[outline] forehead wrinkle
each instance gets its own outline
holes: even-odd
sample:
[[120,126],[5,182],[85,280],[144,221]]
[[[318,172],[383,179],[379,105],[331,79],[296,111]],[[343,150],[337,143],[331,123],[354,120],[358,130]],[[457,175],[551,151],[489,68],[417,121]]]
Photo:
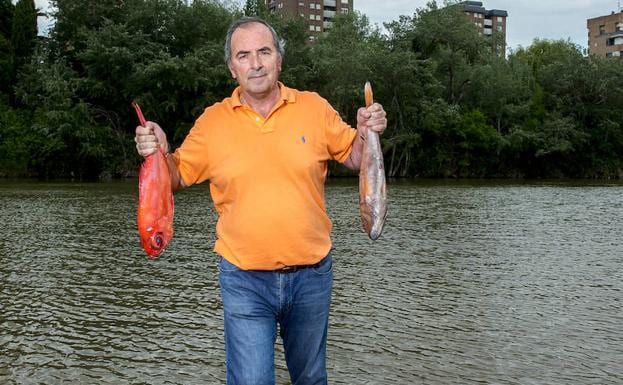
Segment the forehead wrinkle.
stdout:
[[[276,50],[276,47],[274,47],[274,43],[273,36],[268,28],[262,24],[253,22],[251,23],[245,24],[238,27],[234,32],[232,36],[232,48],[234,43],[239,44],[241,39],[238,32],[244,30],[244,32],[249,33],[255,36],[263,34],[268,40],[270,44],[256,50],[269,49],[272,51]],[[242,49],[236,52],[244,51],[245,52],[251,52],[253,49]],[[259,28],[259,30],[253,31],[253,30]]]

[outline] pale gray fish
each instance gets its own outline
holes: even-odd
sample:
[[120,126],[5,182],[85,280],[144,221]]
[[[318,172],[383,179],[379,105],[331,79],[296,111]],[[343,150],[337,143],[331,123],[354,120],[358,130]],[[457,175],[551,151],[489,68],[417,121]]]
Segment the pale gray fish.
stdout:
[[[376,240],[381,234],[384,226],[387,211],[386,186],[383,157],[380,142],[379,133],[368,130],[365,138],[359,174],[360,214],[364,230],[372,240]],[[364,90],[366,107],[373,105],[373,95],[370,83],[366,81]]]

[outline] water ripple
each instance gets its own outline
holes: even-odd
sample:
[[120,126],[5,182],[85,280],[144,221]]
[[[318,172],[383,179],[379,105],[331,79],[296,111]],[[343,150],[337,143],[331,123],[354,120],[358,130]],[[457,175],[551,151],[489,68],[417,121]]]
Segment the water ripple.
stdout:
[[[356,181],[333,181],[327,187],[327,206],[334,221],[335,280],[328,346],[330,382],[336,384],[619,384],[623,382],[623,258],[622,246],[623,184],[466,182],[392,183],[389,190],[390,210],[385,232],[377,242],[369,241],[360,229]],[[17,183],[0,181],[0,212],[4,220],[0,245],[0,384],[81,383],[219,384],[224,382],[222,311],[218,290],[216,260],[212,250],[215,215],[204,185],[176,196],[175,240],[159,260],[149,261],[140,250],[136,230],[136,183],[64,184]],[[276,364],[278,384],[290,383],[279,345]]]

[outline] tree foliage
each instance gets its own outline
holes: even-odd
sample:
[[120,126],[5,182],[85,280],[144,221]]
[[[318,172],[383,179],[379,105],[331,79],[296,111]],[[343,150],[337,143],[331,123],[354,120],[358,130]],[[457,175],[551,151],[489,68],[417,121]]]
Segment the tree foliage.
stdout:
[[623,177],[623,128],[618,108],[623,102],[623,61],[612,58],[584,57],[579,47],[568,41],[535,40],[533,44],[500,57],[491,47],[497,44],[480,35],[452,1],[439,6],[435,2],[384,25],[384,30],[370,24],[368,18],[356,12],[337,15],[330,30],[310,44],[307,21],[299,18],[284,19],[268,12],[263,1],[247,0],[242,9],[213,0],[53,0],[55,23],[48,37],[36,37],[36,11],[33,0],[0,1],[0,175],[93,179],[134,175],[140,160],[133,147],[132,135],[137,122],[129,102],[138,100],[148,118],[161,123],[174,147],[179,145],[203,109],[229,95],[235,86],[223,61],[224,36],[231,21],[243,15],[266,17],[287,43],[281,80],[290,87],[316,91],[329,100],[348,123],[355,124],[356,111],[363,103],[363,84],[367,79],[373,84],[375,100],[383,104],[388,114],[388,127],[382,139],[388,177]]

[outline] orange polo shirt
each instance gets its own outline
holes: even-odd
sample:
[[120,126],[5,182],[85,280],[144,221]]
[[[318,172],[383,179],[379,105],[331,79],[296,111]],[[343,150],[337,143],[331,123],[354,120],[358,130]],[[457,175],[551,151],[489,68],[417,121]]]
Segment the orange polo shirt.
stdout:
[[231,97],[206,108],[173,156],[186,186],[210,180],[210,191],[218,216],[216,227],[217,240],[213,249],[230,262],[243,269],[270,270],[295,265],[315,264],[328,254],[331,247],[331,222],[325,210],[324,189],[328,160],[345,161],[350,154],[356,130],[345,123],[327,101],[315,93],[298,91],[280,84],[281,97],[266,119],[240,102],[239,88],[235,89]]

